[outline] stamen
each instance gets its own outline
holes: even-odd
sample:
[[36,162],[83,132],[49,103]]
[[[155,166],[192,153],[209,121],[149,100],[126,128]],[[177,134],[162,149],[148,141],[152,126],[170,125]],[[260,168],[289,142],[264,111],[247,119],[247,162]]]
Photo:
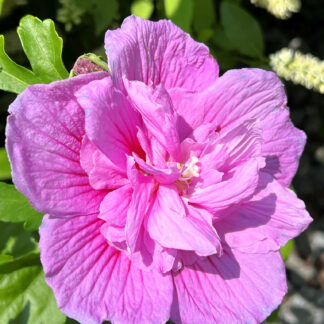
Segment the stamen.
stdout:
[[183,171],[182,176],[184,178],[200,177],[199,176],[199,168],[196,164],[200,161],[199,160],[196,156],[193,156],[190,161],[188,164],[187,162],[184,166],[187,168]]

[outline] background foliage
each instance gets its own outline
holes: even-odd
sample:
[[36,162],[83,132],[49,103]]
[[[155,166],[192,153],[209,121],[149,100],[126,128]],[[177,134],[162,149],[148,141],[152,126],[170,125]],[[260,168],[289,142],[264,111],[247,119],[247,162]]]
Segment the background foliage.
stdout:
[[[248,0],[102,0],[0,0],[0,35],[0,68],[0,100],[0,166],[0,323],[60,324],[75,322],[65,317],[58,309],[52,293],[45,283],[38,252],[38,229],[42,216],[31,207],[26,198],[15,189],[11,182],[10,167],[4,147],[4,131],[8,105],[28,84],[45,83],[66,78],[77,57],[89,51],[105,57],[103,45],[104,34],[107,28],[118,28],[124,18],[133,13],[144,18],[154,20],[165,18],[172,20],[199,41],[206,43],[219,62],[222,74],[228,69],[248,66],[270,69],[269,55],[285,47],[311,54],[324,59],[324,32],[321,24],[324,14],[324,4],[322,0],[309,0],[302,3],[301,11],[288,20],[279,20],[264,9],[256,7]],[[286,311],[290,311],[297,317],[295,323],[306,323],[300,309],[295,312],[286,307],[297,292],[316,309],[320,295],[324,304],[324,268],[324,180],[324,121],[323,96],[300,86],[287,83],[287,89],[292,118],[296,126],[304,130],[308,136],[308,141],[294,185],[296,192],[305,202],[315,220],[309,230],[282,250],[282,254],[287,263],[287,272],[290,286],[289,293],[279,313],[275,312],[267,321],[287,321]],[[306,276],[297,269],[310,266],[314,274]],[[313,323],[307,309],[303,308],[304,315]],[[317,296],[314,303],[310,297],[309,291]],[[322,242],[314,244],[314,235]],[[299,268],[290,263],[299,261]]]

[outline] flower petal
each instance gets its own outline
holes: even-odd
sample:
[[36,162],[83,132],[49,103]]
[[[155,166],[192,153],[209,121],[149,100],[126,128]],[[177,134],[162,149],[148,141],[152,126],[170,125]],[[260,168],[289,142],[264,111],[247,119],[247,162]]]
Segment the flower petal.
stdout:
[[194,251],[199,255],[203,256],[217,253],[221,254],[221,247],[219,238],[212,225],[207,222],[203,217],[200,217],[198,210],[194,213],[190,209],[186,210],[184,203],[180,197],[174,185],[160,185],[152,208],[148,214],[147,229],[151,237],[164,247],[177,249]]
[[195,41],[170,21],[162,20],[155,22],[150,21],[134,16],[130,16],[124,20],[121,28],[114,30],[108,30],[105,37],[105,45],[108,61],[109,68],[113,76],[118,83],[122,85],[121,77],[125,75],[128,80],[138,80],[148,84],[152,83],[155,85],[162,83],[166,89],[177,87],[181,87],[186,89],[201,90],[209,86],[217,79],[219,70],[216,60],[210,55],[207,47],[203,44]]
[[253,158],[262,157],[262,143],[263,145],[262,131],[259,126],[259,122],[255,120],[248,120],[226,133],[214,138],[211,138],[205,147],[200,157],[200,161],[202,170],[207,171],[211,169],[216,169],[223,172],[229,171],[239,165]]
[[92,187],[97,190],[106,189],[115,189],[127,184],[129,181],[126,177],[126,173],[121,171],[117,166],[113,163],[91,142],[85,134],[83,139],[80,154],[80,161],[83,168],[87,173],[89,177],[89,181]]
[[283,184],[288,186],[298,167],[298,161],[305,144],[305,134],[294,127],[289,117],[289,111],[286,105],[287,101],[283,85],[279,79],[274,73],[258,69],[241,69],[228,71],[222,76],[210,87],[201,92],[191,92],[184,89],[173,89],[169,91],[172,101],[182,123],[183,131],[187,137],[192,130],[205,123],[212,123],[215,130],[225,133],[251,119],[259,119],[264,141],[262,149],[262,155],[267,157],[267,171],[273,175]]
[[209,211],[214,214],[218,211],[225,209],[234,204],[237,204],[243,201],[250,199],[257,188],[259,183],[259,170],[264,165],[263,162],[258,159],[251,159],[241,166],[236,167],[234,172],[231,178],[222,181],[203,188],[197,188],[192,194],[189,199],[189,203],[205,208]]
[[123,244],[126,240],[125,230],[127,214],[131,201],[133,190],[130,185],[126,185],[109,193],[108,193],[103,200],[100,205],[100,212],[98,216],[101,219],[105,221],[100,230],[102,234],[107,240],[110,244],[117,248],[122,249],[126,249],[126,244]]
[[259,255],[243,253],[227,250],[221,257],[215,256],[203,258],[192,266],[184,268],[180,273],[174,275],[174,281],[177,292],[177,303],[174,302],[171,319],[178,322],[187,323],[261,323],[280,303],[287,290],[284,265],[279,252],[271,252]]
[[274,175],[283,185],[289,185],[298,167],[298,161],[305,144],[305,137],[304,133],[294,127],[289,117],[289,111],[286,105],[287,101],[283,85],[277,76],[273,73],[258,69],[243,69],[239,70],[231,70],[218,79],[208,96],[209,107],[208,112],[205,116],[204,122],[210,122],[221,129],[224,133],[249,119],[259,119],[264,141],[262,148],[262,152],[263,156],[267,156],[269,161],[268,171]]
[[7,141],[6,145],[11,163],[13,180],[16,186],[29,200],[34,207],[41,212],[59,216],[88,214],[97,211],[104,194],[94,190],[89,184],[88,176],[80,165],[80,155],[81,143],[84,133],[84,111],[79,105],[75,97],[75,93],[80,87],[88,85],[91,81],[105,77],[107,73],[100,72],[80,76],[46,85],[36,85],[28,87],[11,105],[9,109],[10,114],[6,130]]
[[176,162],[171,162],[168,166],[168,168],[163,169],[155,167],[150,165],[145,162],[135,154],[133,154],[134,159],[142,171],[143,171],[150,175],[153,175],[154,177],[159,183],[164,184],[170,184],[175,182],[181,175]]
[[125,84],[130,100],[135,108],[141,115],[149,133],[159,142],[170,155],[173,161],[177,161],[179,157],[180,143],[177,128],[177,114],[175,113],[169,96],[165,89],[160,85],[154,88],[147,86],[143,83],[138,81],[129,81],[125,80]]
[[162,276],[159,272],[153,270],[143,271],[134,266],[125,254],[109,246],[105,239],[100,233],[100,228],[103,222],[94,215],[77,217],[66,219],[53,219],[46,216],[40,229],[40,241],[41,259],[46,276],[46,281],[53,290],[59,307],[66,315],[75,319],[84,324],[99,324],[106,320],[110,320],[114,323],[165,323],[169,317],[173,291],[172,278],[167,275]]
[[140,115],[134,111],[123,94],[114,88],[111,77],[109,76],[99,81],[95,81],[80,89],[77,94],[78,100],[80,104],[85,111],[85,127],[86,133],[92,143],[100,149],[121,171],[126,172],[126,154],[131,156],[131,152],[135,152],[143,157],[143,152],[139,144],[137,137],[137,126],[141,125]]
[[131,252],[134,252],[136,248],[136,244],[140,233],[145,215],[153,195],[153,191],[155,187],[155,180],[151,177],[145,176],[140,173],[134,166],[134,161],[132,157],[128,157],[128,171],[129,177],[134,188],[130,205],[127,214],[126,228],[125,230],[126,234],[126,238],[127,244]]
[[290,239],[297,236],[304,231],[312,220],[305,208],[304,203],[295,194],[292,190],[285,188],[275,180],[268,184],[266,188],[255,195],[251,201],[232,208],[231,212],[228,213],[227,217],[215,225],[218,230],[225,235],[225,240],[231,247],[247,253],[266,253],[270,251],[276,251]]

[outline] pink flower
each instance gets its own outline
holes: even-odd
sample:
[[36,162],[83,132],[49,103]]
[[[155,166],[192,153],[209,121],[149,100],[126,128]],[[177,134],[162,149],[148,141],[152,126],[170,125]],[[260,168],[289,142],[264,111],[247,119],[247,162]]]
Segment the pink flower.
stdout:
[[90,73],[47,85],[33,85],[21,94],[11,106],[7,129],[7,147],[12,165],[14,184],[25,194],[36,209],[47,214],[40,229],[41,258],[47,282],[54,291],[59,307],[69,316],[87,324],[110,320],[114,323],[164,323],[170,318],[177,323],[254,323],[263,321],[280,303],[286,291],[285,268],[278,249],[306,228],[311,220],[302,201],[288,188],[295,173],[305,142],[305,135],[291,124],[283,85],[274,73],[256,69],[231,70],[218,78],[218,64],[204,45],[196,42],[169,21],[149,22],[133,16],[127,18],[120,29],[107,32],[105,41],[111,75],[105,72]]

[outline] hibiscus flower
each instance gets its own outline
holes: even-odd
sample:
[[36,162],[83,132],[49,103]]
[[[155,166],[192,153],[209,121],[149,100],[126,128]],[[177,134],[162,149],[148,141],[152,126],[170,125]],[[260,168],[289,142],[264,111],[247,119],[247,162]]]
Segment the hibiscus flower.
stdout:
[[46,213],[40,231],[41,259],[49,286],[53,289],[59,308],[66,314],[84,324],[100,323],[108,319],[113,323],[164,323],[170,318],[177,323],[254,323],[263,321],[280,303],[286,291],[285,268],[278,249],[305,229],[311,220],[302,201],[288,188],[295,173],[305,142],[305,134],[294,127],[290,120],[283,85],[274,73],[258,69],[231,70],[219,77],[217,63],[205,45],[196,42],[170,21],[151,22],[132,16],[125,20],[121,28],[107,32],[105,42],[110,72],[95,72],[44,85],[34,85],[27,88],[11,105],[6,132],[7,148],[12,166],[14,183],[38,211]]

